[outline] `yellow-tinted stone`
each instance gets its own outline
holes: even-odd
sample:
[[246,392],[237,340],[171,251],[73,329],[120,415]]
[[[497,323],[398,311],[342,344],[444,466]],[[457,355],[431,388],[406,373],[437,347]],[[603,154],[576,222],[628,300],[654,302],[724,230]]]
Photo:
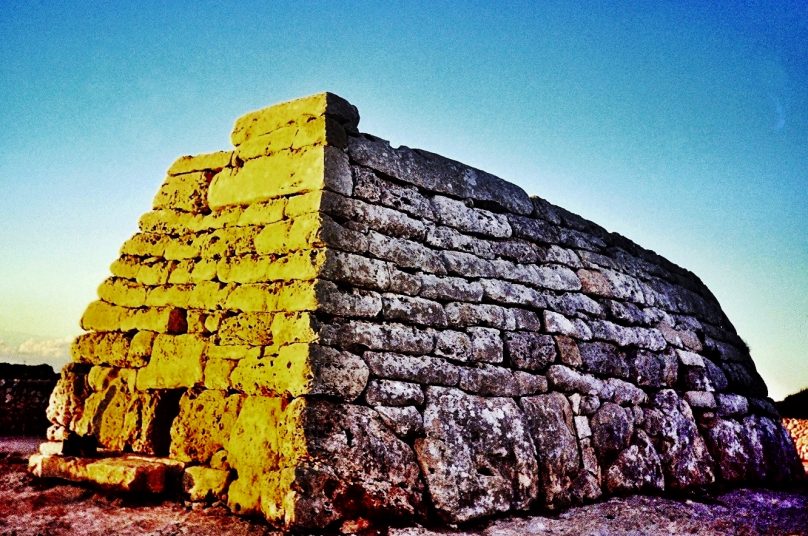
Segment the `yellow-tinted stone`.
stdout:
[[145,361],[140,356],[130,355],[130,338],[121,332],[90,332],[78,336],[73,342],[71,348],[71,357],[73,361],[92,364],[106,364],[112,366],[129,366],[138,367],[144,365]]
[[253,136],[238,146],[237,154],[242,160],[246,160],[269,155],[282,150],[295,150],[310,146],[327,144],[344,148],[347,143],[347,136],[343,127],[337,122],[329,118],[320,116],[301,122],[291,123],[265,134]]
[[120,329],[122,324],[122,320],[129,311],[125,308],[113,305],[103,301],[94,301],[89,304],[84,313],[80,322],[82,329],[86,330],[107,331],[116,331]]
[[218,332],[220,344],[225,345],[231,344],[236,345],[244,345],[264,346],[273,344],[273,334],[272,325],[273,317],[272,313],[254,312],[245,312],[222,320]]
[[176,264],[176,261],[169,261],[158,258],[150,258],[139,261],[138,270],[136,276],[137,281],[146,285],[159,285],[167,283],[172,270]]
[[164,285],[152,287],[149,291],[144,303],[148,306],[157,307],[174,306],[172,307],[188,308],[192,293],[195,288],[194,284],[179,284],[177,285]]
[[208,389],[198,392],[194,390],[187,391],[181,398],[179,412],[171,427],[171,439],[170,456],[181,461],[194,461],[204,464],[208,462],[213,454],[224,446],[228,441],[231,429],[238,416],[244,395],[228,395],[226,391]]
[[175,307],[167,306],[169,307],[148,307],[136,309],[130,309],[126,317],[122,319],[121,328],[124,331],[139,330],[152,331],[160,333],[184,333],[187,327],[184,309]]
[[166,245],[171,239],[166,235],[151,233],[136,233],[122,245],[120,252],[123,255],[129,255],[143,257],[162,257],[164,253]]
[[91,368],[87,377],[90,388],[94,391],[99,392],[105,390],[113,383],[119,383],[122,388],[133,390],[136,376],[136,370],[134,369],[96,365]]
[[52,423],[72,429],[73,424],[80,419],[84,411],[84,401],[91,391],[87,382],[87,376],[88,366],[75,363],[69,363],[62,368],[59,379],[51,394],[49,404],[46,411],[46,417]]
[[[234,511],[245,514],[261,512],[261,480],[264,475],[283,467],[294,467],[299,459],[305,456],[306,444],[301,424],[301,414],[306,405],[304,399],[296,399],[287,404],[284,400],[274,397],[250,396],[244,402],[238,419],[232,429],[227,447],[229,463],[237,473],[238,477],[230,486],[228,493],[228,506]],[[285,490],[279,489],[278,493],[285,496]]]
[[[121,451],[125,448],[134,434],[136,422],[132,419],[127,419],[127,413],[135,411],[133,396],[129,386],[119,378],[111,377],[114,373],[108,370],[101,370],[95,373],[95,387],[102,387],[98,391],[91,393],[84,403],[84,409],[81,418],[72,424],[71,429],[81,436],[93,435],[97,440],[99,445],[112,450]],[[94,371],[99,368],[93,367]]]
[[127,359],[128,366],[136,368],[143,366],[147,363],[149,356],[151,355],[153,343],[157,333],[150,331],[138,331],[131,340],[129,347],[129,351]]
[[276,310],[292,312],[297,311],[313,311],[317,309],[319,305],[316,293],[316,285],[314,281],[291,281],[278,286],[276,291],[277,297]]
[[186,318],[187,320],[187,333],[199,333],[204,334],[207,332],[205,325],[206,312],[197,309],[187,310]]
[[218,151],[218,152],[198,154],[199,155],[187,155],[179,157],[171,166],[168,171],[168,175],[175,175],[197,171],[218,170],[229,165],[232,155],[232,151]]
[[112,275],[123,278],[131,279],[133,280],[137,278],[140,268],[140,259],[132,256],[122,256],[111,264],[110,268]]
[[202,382],[203,376],[203,358],[207,341],[204,337],[194,334],[179,335],[175,336],[160,334],[155,338],[151,359],[146,366],[138,370],[136,385],[138,390],[187,388]]
[[320,189],[324,186],[324,152],[322,147],[310,147],[297,152],[282,151],[269,156],[247,161],[241,168],[227,168],[215,176],[208,191],[208,203],[212,209],[233,205],[247,205],[255,202],[268,200],[284,196]]
[[145,304],[147,288],[141,284],[127,279],[113,277],[105,280],[98,288],[98,296],[104,301],[112,304],[130,307],[138,307]]
[[55,456],[45,456],[38,454],[31,456],[29,462],[29,471],[37,477],[48,478],[56,478],[92,484],[106,490],[111,490],[120,492],[160,494],[166,489],[166,479],[170,466],[157,459],[147,459],[141,456],[129,455],[107,458],[86,458]]
[[213,310],[218,308],[226,302],[228,295],[235,289],[233,284],[208,281],[201,281],[192,286],[191,293],[188,300],[188,305],[193,308]]
[[283,220],[286,203],[286,198],[280,198],[251,204],[242,210],[238,223],[240,226],[255,225],[263,225]]
[[219,359],[238,360],[247,357],[259,357],[262,353],[262,347],[258,347],[249,345],[220,345],[211,343],[208,347],[207,354],[210,359]]
[[172,260],[191,259],[198,257],[200,255],[200,251],[195,242],[195,235],[187,234],[177,237],[168,239],[165,243],[165,247],[163,255],[166,259]]
[[255,235],[261,230],[253,226],[247,226],[245,227],[228,227],[201,234],[196,239],[196,245],[199,250],[202,257],[208,259],[226,257],[236,255],[243,255],[255,252],[254,241]]
[[168,176],[153,200],[153,209],[163,208],[174,209],[195,213],[207,210],[207,200],[208,186],[214,173],[205,171],[172,176]]
[[310,192],[293,196],[288,198],[284,214],[286,218],[291,219],[295,218],[304,214],[314,213],[319,211],[322,204],[323,190],[317,190]]
[[265,226],[262,231],[255,236],[255,249],[259,254],[284,253],[305,249],[310,249],[324,245],[319,238],[319,233],[321,222],[318,214],[300,215],[293,220],[286,220]]
[[273,343],[277,346],[281,346],[287,344],[316,341],[318,337],[313,316],[308,312],[285,312],[274,315],[271,326]]
[[208,389],[217,389],[226,390],[230,388],[230,375],[237,364],[236,360],[217,358],[209,358],[206,363],[204,373],[204,386]]
[[282,396],[300,396],[309,392],[313,375],[312,374],[309,360],[310,350],[308,344],[295,344],[281,347],[275,356],[253,357],[246,357],[238,361],[230,376],[230,383],[233,388],[245,393],[253,395]]
[[230,472],[226,470],[219,470],[200,466],[186,467],[183,477],[183,489],[189,500],[194,501],[201,501],[218,499],[223,496],[230,480]]
[[213,333],[217,332],[222,320],[227,316],[227,312],[219,310],[220,311],[209,311],[205,319],[205,328],[208,332]]
[[277,310],[277,292],[280,285],[268,283],[257,283],[253,284],[244,284],[236,286],[228,296],[224,306],[228,309],[249,312],[269,312]]
[[198,214],[193,214],[172,209],[157,209],[144,213],[139,220],[139,227],[142,232],[147,233],[156,233],[170,235],[182,235],[194,230],[203,216]]
[[175,261],[174,265],[167,278],[167,282],[173,284],[187,284],[193,282],[192,273],[196,264],[196,259],[184,259],[182,260]]
[[313,119],[326,116],[329,108],[342,104],[350,106],[335,95],[324,92],[274,105],[248,113],[236,120],[231,136],[231,140],[234,146],[239,146],[249,139],[281,129],[293,124],[301,124]]
[[217,261],[213,259],[198,259],[195,263],[191,272],[190,278],[192,282],[212,281],[216,277],[217,269]]
[[241,283],[255,283],[277,281],[308,280],[316,278],[327,256],[324,249],[298,251],[283,256],[265,255],[267,256],[251,255],[223,259],[219,261],[217,269],[217,278],[222,281]]

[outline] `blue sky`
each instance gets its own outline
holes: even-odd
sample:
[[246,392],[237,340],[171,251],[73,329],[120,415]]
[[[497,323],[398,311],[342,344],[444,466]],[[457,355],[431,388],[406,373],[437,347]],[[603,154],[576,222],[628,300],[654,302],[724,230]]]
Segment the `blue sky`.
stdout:
[[233,120],[249,110],[323,90],[336,92],[360,107],[361,129],[401,144],[429,149],[494,173],[656,251],[699,275],[717,296],[752,352],[775,398],[808,385],[808,8],[804,2],[638,3],[501,2],[495,3],[407,2],[237,2],[4,2],[0,11],[0,235],[0,338],[63,339],[78,332],[78,319],[143,211],[147,210],[167,168],[177,156],[227,148]]

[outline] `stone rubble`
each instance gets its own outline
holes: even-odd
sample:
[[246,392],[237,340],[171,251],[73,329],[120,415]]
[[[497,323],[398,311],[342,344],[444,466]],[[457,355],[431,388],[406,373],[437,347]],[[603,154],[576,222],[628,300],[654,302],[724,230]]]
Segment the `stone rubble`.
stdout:
[[[802,467],[746,347],[708,289],[691,273],[624,238],[487,173],[425,151],[399,147],[357,131],[359,115],[350,103],[326,93],[256,111],[238,120],[232,134],[234,150],[178,159],[140,223],[140,232],[128,240],[81,321],[84,329],[53,393],[47,415],[68,451],[96,442],[103,449],[169,458],[182,468],[181,488],[191,500],[223,500],[234,513],[257,514],[285,528],[315,529],[436,516],[449,524],[534,507],[556,509],[613,494],[698,489],[721,482],[781,483],[801,478]],[[76,458],[49,454],[32,458],[35,473],[111,485],[88,467],[95,463],[129,463],[127,458]],[[135,475],[119,485],[124,490],[140,482]]]

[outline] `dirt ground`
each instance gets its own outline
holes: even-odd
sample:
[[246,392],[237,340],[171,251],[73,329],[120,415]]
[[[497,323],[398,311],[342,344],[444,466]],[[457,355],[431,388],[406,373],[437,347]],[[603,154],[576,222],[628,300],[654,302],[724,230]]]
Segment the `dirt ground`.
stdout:
[[[439,530],[420,527],[396,528],[368,533],[395,536],[471,535],[510,536],[534,534],[548,534],[557,536],[600,535],[673,535],[688,534],[711,535],[808,535],[808,487],[786,490],[747,489],[730,491],[697,501],[654,497],[623,497],[572,509],[555,516],[537,515],[501,518],[466,527]],[[117,497],[82,487],[57,482],[36,480],[25,472],[27,455],[34,451],[39,440],[28,438],[0,438],[0,534],[7,535],[181,535],[280,535],[260,521],[231,516],[223,506],[199,507],[176,502],[146,502],[132,498]]]

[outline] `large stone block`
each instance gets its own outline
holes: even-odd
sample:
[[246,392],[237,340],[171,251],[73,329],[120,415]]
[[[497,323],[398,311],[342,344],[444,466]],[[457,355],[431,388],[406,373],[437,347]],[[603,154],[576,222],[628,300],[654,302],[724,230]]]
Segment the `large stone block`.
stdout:
[[512,400],[505,398],[486,398],[468,395],[456,389],[432,387],[427,389],[427,403],[424,415],[425,438],[416,442],[416,452],[433,504],[441,516],[452,522],[459,522],[512,509],[525,510],[530,506],[538,490],[539,469],[536,460],[536,451],[531,440],[521,411]]

